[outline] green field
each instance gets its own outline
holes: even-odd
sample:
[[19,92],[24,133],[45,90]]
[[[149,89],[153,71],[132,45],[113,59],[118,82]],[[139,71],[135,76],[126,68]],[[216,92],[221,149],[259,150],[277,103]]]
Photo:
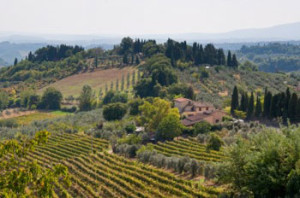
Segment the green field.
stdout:
[[34,121],[43,120],[47,119],[60,117],[72,114],[70,113],[59,111],[40,111],[27,115],[7,119],[7,120],[11,119],[15,120],[18,125],[28,125]]

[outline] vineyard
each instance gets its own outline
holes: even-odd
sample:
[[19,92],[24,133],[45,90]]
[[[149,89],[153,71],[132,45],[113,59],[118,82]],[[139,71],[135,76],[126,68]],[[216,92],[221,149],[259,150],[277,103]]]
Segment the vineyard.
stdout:
[[181,138],[173,141],[167,141],[163,143],[162,142],[158,142],[158,144],[154,144],[152,145],[155,150],[159,153],[169,156],[175,155],[176,156],[187,156],[194,159],[201,161],[212,161],[217,162],[221,160],[224,156],[222,152],[220,151],[216,151],[212,150],[208,151],[206,150],[206,146],[203,144],[201,144],[192,138],[186,139]]
[[54,197],[146,197],[216,197],[220,193],[219,189],[211,187],[205,187],[195,182],[179,178],[172,174],[157,168],[124,158],[115,154],[111,154],[106,151],[108,147],[108,141],[94,138],[85,135],[73,134],[62,134],[50,137],[47,144],[38,147],[27,155],[25,160],[37,160],[39,164],[45,168],[49,167],[55,163],[61,163],[65,165],[69,168],[72,183],[70,187],[64,186],[63,184],[57,183],[53,193]]

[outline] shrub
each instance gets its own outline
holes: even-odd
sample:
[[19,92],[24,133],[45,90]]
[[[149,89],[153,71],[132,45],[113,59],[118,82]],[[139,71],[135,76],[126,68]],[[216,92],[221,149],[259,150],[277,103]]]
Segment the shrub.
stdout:
[[202,122],[197,123],[194,125],[194,129],[193,134],[195,135],[207,133],[211,130],[211,126],[208,122],[204,121],[200,121]]
[[136,99],[134,99],[129,102],[130,112],[129,111],[130,115],[138,115],[140,113],[139,106],[143,105],[144,101],[142,99],[138,98]]
[[14,119],[2,119],[4,120],[0,120],[0,127],[6,127],[11,128],[19,126],[18,125],[17,121]]
[[125,104],[119,103],[113,103],[106,105],[103,109],[103,115],[106,120],[110,121],[114,120],[118,120],[122,119],[125,115],[127,111],[127,106]]
[[137,144],[141,143],[142,139],[139,135],[133,134],[129,134],[131,135],[128,135],[118,140],[118,143],[121,144],[128,144],[130,145]]
[[55,110],[60,109],[60,104],[63,97],[60,91],[59,91],[52,87],[50,87],[46,89],[43,94],[40,106],[42,109],[46,109]]
[[211,134],[208,142],[207,149],[208,150],[212,150],[210,149],[214,150],[219,151],[221,147],[224,143],[220,138],[220,137],[214,134]]
[[125,126],[125,131],[128,133],[133,133],[136,129],[136,128],[135,124],[132,123]]

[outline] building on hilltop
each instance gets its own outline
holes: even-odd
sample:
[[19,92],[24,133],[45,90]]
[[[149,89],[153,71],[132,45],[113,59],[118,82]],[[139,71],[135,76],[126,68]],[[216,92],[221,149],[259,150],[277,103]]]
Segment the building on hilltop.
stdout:
[[183,98],[178,98],[174,100],[174,104],[176,108],[178,108],[180,115],[185,118],[182,120],[182,124],[186,126],[191,126],[199,122],[204,121],[205,121],[211,124],[216,124],[222,121],[222,119],[226,114],[222,111],[215,108],[212,104],[208,103],[199,102],[193,101],[189,99]]

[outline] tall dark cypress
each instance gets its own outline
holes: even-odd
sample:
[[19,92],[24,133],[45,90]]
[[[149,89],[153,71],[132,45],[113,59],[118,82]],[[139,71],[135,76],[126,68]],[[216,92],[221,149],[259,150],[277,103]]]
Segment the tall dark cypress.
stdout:
[[234,110],[238,109],[239,105],[239,103],[238,90],[236,86],[235,86],[233,90],[233,92],[231,100],[231,114],[234,115]]
[[218,54],[217,53],[218,63],[216,64],[221,65],[225,65],[225,61],[226,62],[224,53],[223,49],[220,48],[220,50],[219,48],[217,52]]
[[298,98],[297,107],[296,120],[294,121],[299,122],[300,122],[300,98]]
[[280,99],[280,94],[277,94],[273,96],[271,101],[270,112],[269,114],[271,118],[273,118],[278,117],[278,113],[277,109],[278,111],[278,106]]
[[227,66],[231,67],[232,65],[232,61],[231,52],[229,49],[227,57]]
[[238,66],[238,62],[235,54],[233,54],[232,59],[232,61],[231,66],[235,68],[239,67]]
[[256,100],[255,113],[255,117],[259,118],[261,116],[262,110],[262,105],[259,97],[258,94]]
[[290,98],[291,98],[291,94],[289,88],[287,88],[286,91],[285,95],[285,99],[284,104],[285,102],[283,109],[283,121],[286,122],[288,117],[289,117],[288,113]]
[[248,105],[247,116],[247,118],[251,118],[253,116],[254,108],[254,96],[252,91]]
[[248,108],[248,94],[247,93],[243,93],[241,99],[240,106],[240,110],[246,112],[247,112]]
[[18,59],[16,57],[14,60],[14,65],[17,65],[18,63]]
[[297,106],[298,98],[296,93],[293,93],[290,99],[288,113],[289,117],[292,122],[295,122],[297,113]]
[[264,117],[269,117],[270,115],[270,110],[272,98],[272,94],[270,92],[266,91],[264,99],[264,109],[263,113]]

